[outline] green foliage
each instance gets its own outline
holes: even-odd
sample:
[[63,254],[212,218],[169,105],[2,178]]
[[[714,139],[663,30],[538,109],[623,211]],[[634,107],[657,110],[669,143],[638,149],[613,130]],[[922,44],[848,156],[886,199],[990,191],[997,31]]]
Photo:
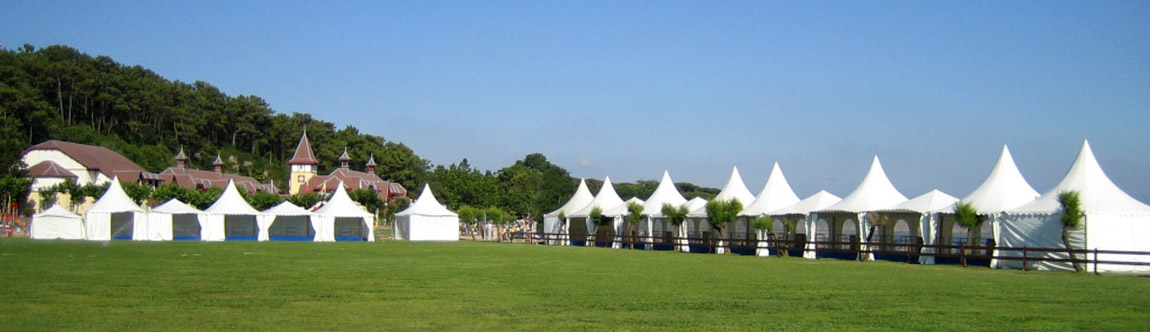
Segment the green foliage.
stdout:
[[456,212],[458,215],[461,223],[473,223],[477,221],[480,212],[477,208],[467,205],[460,207]]
[[57,197],[55,191],[51,190],[42,190],[38,192],[40,203],[40,207],[39,205],[40,210],[45,210],[49,208],[56,203]]
[[590,212],[588,217],[591,222],[595,225],[600,226],[604,226],[609,225],[609,220],[603,216],[603,212],[601,208],[595,205]]
[[2,175],[4,176],[0,176],[0,203],[4,203],[3,208],[6,208],[13,204],[20,204],[27,200],[27,197],[30,192],[32,181],[32,179],[19,176]]
[[368,189],[358,189],[356,190],[348,191],[349,198],[358,203],[364,205],[369,212],[375,213],[385,206],[385,202],[379,196],[375,191]]
[[146,185],[140,184],[133,182],[120,183],[122,187],[129,198],[138,203],[143,201],[151,197],[152,191],[152,187]]
[[626,217],[626,221],[632,224],[638,224],[641,220],[641,215],[644,209],[642,205],[636,202],[628,202],[627,207],[629,213]]
[[683,223],[687,218],[689,211],[685,205],[676,207],[668,203],[664,203],[661,210],[662,213],[668,220],[672,225],[677,227]]
[[1081,227],[1084,219],[1085,213],[1082,209],[1080,193],[1076,191],[1065,191],[1058,194],[1058,201],[1062,208],[1063,212],[1060,219],[1065,228],[1074,229]]
[[246,197],[248,203],[258,210],[265,210],[279,204],[283,201],[279,195],[262,191],[258,191],[251,194]]
[[286,200],[290,202],[295,205],[308,209],[312,207],[322,199],[318,193],[310,192],[306,193],[298,193],[294,195],[288,196]]
[[754,219],[753,219],[751,224],[754,229],[759,230],[770,230],[773,223],[772,219],[764,215],[762,215]]
[[979,228],[985,220],[985,217],[979,215],[979,213],[975,207],[970,202],[958,202],[954,209],[954,213],[956,217],[956,223],[969,230]]
[[706,212],[708,216],[708,221],[713,228],[719,231],[723,230],[726,224],[734,222],[741,211],[743,207],[741,202],[735,198],[730,200],[713,200],[707,203],[706,208]]

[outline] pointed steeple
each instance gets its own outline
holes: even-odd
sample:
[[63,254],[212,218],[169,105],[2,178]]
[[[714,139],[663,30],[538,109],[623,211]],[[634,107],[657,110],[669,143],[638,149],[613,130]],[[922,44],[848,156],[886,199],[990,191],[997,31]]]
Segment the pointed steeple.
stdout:
[[184,151],[183,147],[181,147],[178,153],[175,157],[176,164],[177,168],[183,168],[186,166],[188,158],[185,154]]
[[306,133],[306,127],[291,160],[287,161],[289,165],[318,165],[319,163],[315,157]]
[[370,156],[369,160],[366,164],[367,170],[367,172],[371,174],[375,174],[377,165],[375,161],[374,160],[374,154],[373,152]]
[[344,168],[348,168],[350,163],[351,159],[348,153],[347,147],[345,147],[345,148],[339,159],[341,166],[339,167]]
[[217,152],[217,156],[213,162],[213,168],[216,173],[222,173],[222,169],[224,164],[220,156]]

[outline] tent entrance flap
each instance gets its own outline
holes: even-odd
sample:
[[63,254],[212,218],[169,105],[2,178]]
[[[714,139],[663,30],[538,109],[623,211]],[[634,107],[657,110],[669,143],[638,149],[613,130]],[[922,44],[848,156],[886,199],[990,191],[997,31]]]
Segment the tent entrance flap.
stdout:
[[111,214],[111,239],[116,240],[132,240],[133,236],[134,220],[132,212],[118,212]]
[[225,232],[225,240],[230,241],[258,241],[258,227],[255,216],[247,215],[227,215],[224,220]]
[[273,222],[269,229],[269,240],[274,241],[314,241],[315,231],[312,227],[308,216],[277,216]]
[[339,217],[335,219],[334,225],[335,229],[335,237],[336,241],[367,241],[366,234],[367,234],[366,225],[363,219],[357,217],[351,218]]
[[175,215],[172,215],[172,222],[173,240],[190,240],[197,241],[201,239],[201,226],[196,215],[192,214],[179,214]]

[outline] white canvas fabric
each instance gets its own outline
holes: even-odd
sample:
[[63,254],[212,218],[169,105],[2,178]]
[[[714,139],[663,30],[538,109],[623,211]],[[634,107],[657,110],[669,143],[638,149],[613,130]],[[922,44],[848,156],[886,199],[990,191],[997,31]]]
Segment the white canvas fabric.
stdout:
[[204,210],[204,214],[201,218],[202,227],[202,241],[223,241],[226,239],[225,232],[225,222],[226,216],[254,216],[258,222],[261,213],[246,202],[236,188],[234,182],[229,180],[229,181],[222,194],[211,206]]
[[154,208],[147,213],[148,227],[148,238],[152,241],[172,241],[174,237],[173,234],[173,217],[176,215],[189,215],[194,216],[201,228],[201,239],[203,226],[202,216],[203,212],[176,199],[172,199]]
[[744,208],[740,215],[748,217],[756,217],[761,215],[765,215],[769,212],[794,205],[800,201],[799,197],[795,193],[789,184],[777,162],[773,166],[768,179],[762,190],[757,198]]
[[553,234],[563,233],[567,230],[563,227],[566,221],[558,219],[561,212],[566,217],[588,205],[594,198],[587,187],[585,179],[580,179],[580,182],[573,196],[562,206],[558,209],[544,215],[544,227],[543,232]]
[[659,218],[663,217],[662,210],[663,204],[670,204],[677,207],[686,203],[687,201],[675,186],[670,176],[668,171],[665,171],[656,189],[648,199],[643,204],[643,215],[648,217]]
[[[855,228],[860,239],[866,239],[868,235],[870,222],[864,217],[867,212],[875,211],[894,206],[908,200],[905,196],[894,187],[885,173],[877,156],[875,156],[868,172],[855,190],[836,204],[814,213],[813,216],[816,220],[821,217],[831,215],[840,216],[855,223]],[[863,259],[874,259],[868,256]],[[862,244],[864,252],[866,245]],[[836,233],[832,230],[832,235]]]
[[[958,199],[942,192],[936,189],[914,198],[889,208],[880,210],[881,212],[904,213],[912,214],[918,216],[918,220],[914,220],[919,225],[911,229],[918,229],[918,236],[922,238],[924,244],[933,244],[937,242],[938,233],[938,229],[940,209],[953,208],[958,201]],[[921,264],[934,264],[934,256],[923,255],[918,257]],[[931,253],[935,252],[934,248],[924,248],[923,251],[927,253]]]
[[85,213],[85,231],[88,240],[106,241],[112,239],[112,230],[113,217],[117,215],[132,220],[132,240],[148,240],[147,221],[145,211],[128,196],[123,189],[117,177],[112,180],[108,189]]
[[257,217],[257,221],[259,228],[258,241],[266,241],[270,240],[270,230],[277,220],[296,219],[304,219],[313,230],[317,229],[317,222],[313,216],[312,212],[295,205],[287,200],[277,205],[264,211]]
[[[755,197],[749,190],[742,179],[737,167],[733,167],[732,172],[728,181],[717,195],[711,200],[722,201],[728,201],[736,199],[745,207],[749,204],[754,201]],[[705,205],[690,211],[689,216],[693,218],[707,218]]]
[[436,199],[429,185],[425,184],[419,198],[407,209],[396,214],[396,233],[397,239],[413,241],[459,241],[459,216],[440,204]]
[[336,190],[331,199],[323,206],[319,209],[315,211],[317,222],[315,241],[320,242],[332,242],[336,241],[336,234],[335,225],[338,218],[356,218],[361,219],[365,228],[363,231],[367,241],[371,242],[375,242],[374,232],[375,216],[359,207],[348,195],[341,180]]
[[34,215],[30,224],[30,237],[33,239],[50,239],[81,240],[85,239],[84,232],[84,225],[81,216],[70,211],[58,205],[53,205],[52,207]]
[[[570,230],[570,223],[575,219],[579,219],[586,224],[588,234],[595,234],[596,230],[596,226],[589,218],[591,211],[595,208],[601,209],[603,217],[612,220],[612,227],[618,235],[624,222],[623,217],[627,212],[626,203],[622,200],[614,189],[609,176],[608,176],[597,194],[588,205],[569,215],[565,228]],[[615,241],[614,246],[618,246],[620,241]]]
[[[1141,238],[1150,233],[1150,206],[1136,200],[1128,195],[1110,180],[1096,159],[1088,142],[1084,142],[1076,160],[1060,183],[1036,200],[1006,212],[1000,225],[999,244],[1006,247],[1017,248],[1027,247],[1064,248],[1061,238],[1062,228],[1060,217],[1062,209],[1057,197],[1061,192],[1076,191],[1080,194],[1082,207],[1085,213],[1084,227],[1069,232],[1071,245],[1077,249],[1123,250],[1130,251],[1150,251],[1150,243]],[[1074,268],[1068,263],[1046,262],[1029,262],[1028,268],[1051,270],[1066,270]],[[1098,271],[1150,271],[1148,267],[1107,264],[1099,264]],[[1101,254],[1097,259],[1121,261],[1150,261],[1143,256],[1134,256],[1111,254]],[[1023,262],[1016,260],[1000,260],[997,266],[1008,268],[1021,268]],[[1051,253],[1030,253],[1030,258],[1038,256],[1068,258],[1069,254],[1055,252]],[[1001,256],[1021,257],[1021,253],[1014,251],[1002,251]]]
[[803,252],[804,258],[812,259],[816,258],[815,248],[813,243],[814,225],[817,219],[812,217],[811,212],[821,210],[838,203],[842,199],[826,191],[822,190],[790,206],[769,212],[768,215],[775,217],[793,217],[797,216],[801,218],[808,240]]

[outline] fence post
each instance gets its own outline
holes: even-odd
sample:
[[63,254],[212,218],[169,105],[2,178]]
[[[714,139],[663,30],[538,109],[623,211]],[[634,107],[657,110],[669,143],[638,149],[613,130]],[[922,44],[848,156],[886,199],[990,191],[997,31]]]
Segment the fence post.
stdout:
[[1098,269],[1098,249],[1096,248],[1094,248],[1094,274],[1098,275],[1099,274]]
[[1022,249],[1023,253],[1023,264],[1022,268],[1024,272],[1028,270],[1028,251],[1026,246],[1025,245]]
[[966,244],[964,243],[960,245],[960,256],[961,266],[965,268],[966,267],[968,266],[967,262],[966,251]]

